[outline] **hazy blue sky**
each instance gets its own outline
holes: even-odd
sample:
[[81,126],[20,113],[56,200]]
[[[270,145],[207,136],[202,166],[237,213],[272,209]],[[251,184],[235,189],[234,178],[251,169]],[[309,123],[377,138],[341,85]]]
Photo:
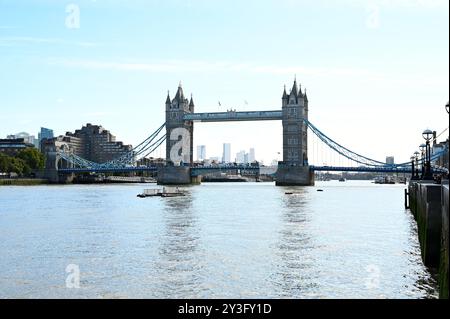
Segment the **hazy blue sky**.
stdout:
[[[222,103],[221,111],[231,107],[240,110],[268,110],[281,108],[281,97],[284,83],[290,88],[295,75],[307,90],[310,102],[310,120],[324,132],[342,144],[360,153],[381,160],[393,154],[398,162],[406,161],[422,142],[420,134],[426,127],[440,131],[448,127],[448,117],[443,107],[448,100],[449,72],[449,9],[447,0],[402,0],[380,1],[341,0],[213,1],[209,0],[137,1],[99,0],[95,1],[17,0],[0,0],[0,137],[23,131],[36,134],[41,126],[52,128],[58,134],[74,130],[89,122],[103,125],[124,142],[136,145],[164,122],[164,103],[168,89],[173,96],[180,80],[186,93],[193,93],[197,112],[219,110],[218,101]],[[274,122],[227,124],[197,124],[194,145],[207,144],[207,156],[221,156],[222,142],[232,142],[232,154],[255,146],[258,159],[271,161],[281,149],[281,123]],[[72,18],[73,7],[80,10],[79,28]],[[319,158],[316,162],[326,162],[327,158]]]

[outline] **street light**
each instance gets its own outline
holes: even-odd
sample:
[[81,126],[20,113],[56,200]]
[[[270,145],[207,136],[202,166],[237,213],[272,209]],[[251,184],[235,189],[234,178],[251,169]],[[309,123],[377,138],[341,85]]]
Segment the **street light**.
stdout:
[[424,177],[425,173],[426,156],[426,152],[427,148],[426,144],[422,144],[419,146],[421,153],[420,151],[421,157],[421,164],[422,178]]
[[426,149],[426,144],[421,144],[419,147],[422,153],[424,153]]
[[411,173],[411,178],[412,180],[416,180],[418,179],[416,175],[416,158],[414,153],[413,156],[410,157],[412,170]]
[[426,130],[422,133],[422,135],[425,140],[425,141],[430,142],[433,136],[433,131],[432,131],[428,129]]
[[419,179],[419,156],[420,154],[417,150],[415,153],[414,151],[413,157],[414,155],[415,165],[415,178],[418,179]]
[[425,154],[426,159],[424,160],[426,161],[425,166],[425,172],[423,178],[425,180],[432,180],[433,178],[431,171],[431,150],[430,143],[433,137],[433,131],[426,129],[422,134],[423,137],[426,142]]

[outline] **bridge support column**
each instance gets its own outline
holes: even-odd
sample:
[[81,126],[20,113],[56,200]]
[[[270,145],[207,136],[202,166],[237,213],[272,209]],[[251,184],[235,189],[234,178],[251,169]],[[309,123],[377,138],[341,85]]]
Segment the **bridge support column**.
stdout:
[[276,178],[276,186],[310,186],[314,185],[314,174],[310,169],[308,162],[308,128],[304,120],[308,120],[308,99],[306,93],[303,93],[301,87],[297,86],[296,80],[289,95],[284,89],[282,100],[282,114],[283,136],[283,162],[279,162]]
[[158,170],[157,183],[160,185],[188,185],[192,184],[196,182],[195,178],[191,178],[191,168],[182,166],[167,166],[161,168]]
[[310,170],[309,166],[279,166],[276,176],[276,186],[314,186],[315,183],[314,172]]
[[45,169],[44,173],[43,174],[43,178],[48,179],[49,183],[56,184],[65,184],[72,183],[75,177],[75,174],[71,173],[72,174],[62,174],[58,171],[59,170],[54,168],[52,169]]

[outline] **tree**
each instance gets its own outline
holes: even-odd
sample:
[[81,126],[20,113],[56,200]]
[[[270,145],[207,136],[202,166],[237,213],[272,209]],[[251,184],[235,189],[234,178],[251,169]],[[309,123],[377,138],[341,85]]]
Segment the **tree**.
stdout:
[[0,172],[4,172],[4,173],[8,172],[8,170],[10,159],[9,157],[1,153],[0,154]]
[[8,172],[12,172],[16,173],[21,176],[30,174],[31,173],[31,169],[24,160],[20,159],[21,158],[10,157]]
[[17,158],[23,160],[24,162],[28,168],[36,170],[40,170],[44,168],[45,164],[45,158],[43,154],[41,152],[34,148],[28,148],[23,150],[18,153]]

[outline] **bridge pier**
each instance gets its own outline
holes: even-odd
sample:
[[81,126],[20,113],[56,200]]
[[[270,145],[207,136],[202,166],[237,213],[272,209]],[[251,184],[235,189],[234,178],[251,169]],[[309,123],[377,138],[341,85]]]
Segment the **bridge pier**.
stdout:
[[72,183],[76,175],[72,173],[70,174],[59,173],[58,169],[52,168],[54,169],[45,169],[43,174],[43,178],[47,179],[51,184],[65,184]]
[[183,185],[200,184],[201,180],[201,177],[191,177],[191,168],[183,166],[166,166],[158,169],[157,180],[158,185]]
[[279,165],[278,170],[276,176],[276,186],[314,186],[315,182],[314,172],[310,170],[310,166],[289,166]]

